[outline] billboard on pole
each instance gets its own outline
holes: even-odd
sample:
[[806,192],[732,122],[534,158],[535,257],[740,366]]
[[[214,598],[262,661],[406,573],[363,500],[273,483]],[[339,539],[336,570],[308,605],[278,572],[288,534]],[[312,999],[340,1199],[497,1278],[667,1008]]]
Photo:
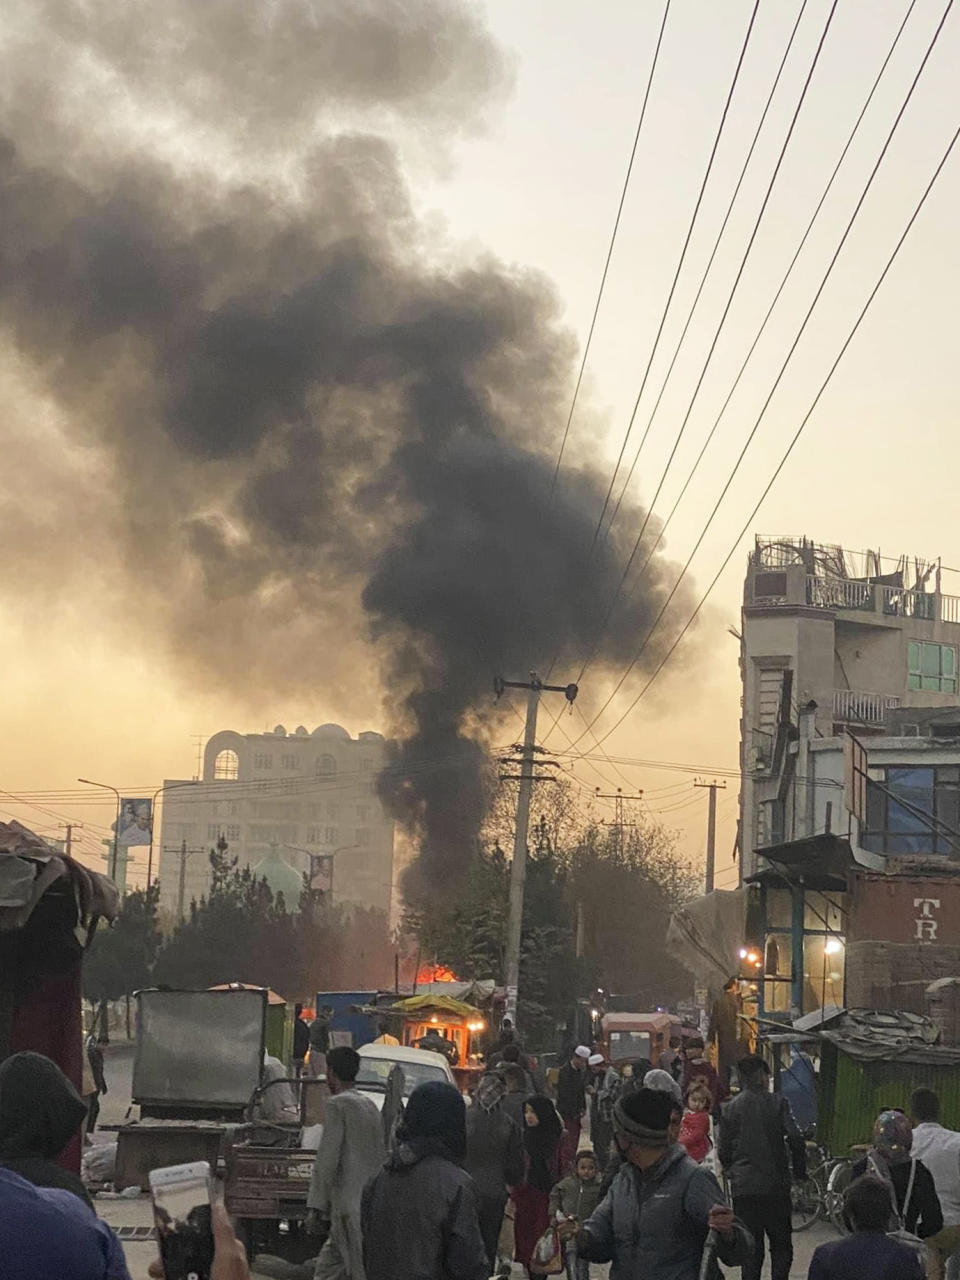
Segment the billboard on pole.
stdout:
[[121,798],[119,826],[117,833],[117,844],[120,849],[140,846],[149,846],[152,842],[152,802],[150,798]]

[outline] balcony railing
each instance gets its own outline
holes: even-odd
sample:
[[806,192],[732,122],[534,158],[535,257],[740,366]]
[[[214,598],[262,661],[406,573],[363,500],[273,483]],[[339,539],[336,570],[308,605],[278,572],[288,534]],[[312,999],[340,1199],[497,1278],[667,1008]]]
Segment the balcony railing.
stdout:
[[833,713],[835,721],[881,726],[884,722],[886,711],[900,706],[900,700],[898,696],[851,690],[835,690],[833,697]]
[[807,575],[807,604],[819,608],[847,610],[879,614],[883,616],[912,618],[960,623],[960,597],[931,592],[925,592],[860,581]]

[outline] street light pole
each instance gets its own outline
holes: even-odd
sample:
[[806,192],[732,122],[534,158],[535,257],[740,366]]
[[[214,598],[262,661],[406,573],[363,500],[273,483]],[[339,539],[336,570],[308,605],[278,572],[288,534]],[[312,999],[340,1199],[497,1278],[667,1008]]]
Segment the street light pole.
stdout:
[[111,854],[108,866],[108,878],[116,884],[116,877],[118,857],[118,843],[121,815],[121,797],[118,789],[110,785],[81,778],[77,779],[81,783],[110,791],[116,796],[117,803]]
[[169,790],[197,786],[197,780],[186,781],[163,785],[154,792],[151,803],[151,821],[146,884],[146,888],[149,892],[152,879],[153,850],[156,820],[156,803],[159,796]]

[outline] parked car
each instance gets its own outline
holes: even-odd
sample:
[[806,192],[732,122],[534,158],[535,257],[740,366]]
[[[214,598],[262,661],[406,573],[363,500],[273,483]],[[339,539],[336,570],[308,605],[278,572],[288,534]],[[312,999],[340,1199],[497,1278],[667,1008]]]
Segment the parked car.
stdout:
[[389,1074],[396,1064],[400,1065],[404,1075],[404,1098],[408,1098],[416,1086],[427,1081],[440,1080],[457,1085],[450,1066],[444,1057],[432,1051],[405,1046],[394,1046],[372,1043],[359,1047],[361,1063],[357,1078],[358,1089],[372,1098],[378,1107],[382,1110]]

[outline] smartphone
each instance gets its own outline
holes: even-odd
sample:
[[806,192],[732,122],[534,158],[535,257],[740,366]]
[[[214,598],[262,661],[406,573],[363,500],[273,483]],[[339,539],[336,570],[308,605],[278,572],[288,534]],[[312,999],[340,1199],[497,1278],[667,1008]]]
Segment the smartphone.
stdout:
[[214,1249],[211,1209],[211,1172],[209,1163],[203,1161],[152,1170],[149,1176],[157,1238],[166,1280],[210,1280]]

